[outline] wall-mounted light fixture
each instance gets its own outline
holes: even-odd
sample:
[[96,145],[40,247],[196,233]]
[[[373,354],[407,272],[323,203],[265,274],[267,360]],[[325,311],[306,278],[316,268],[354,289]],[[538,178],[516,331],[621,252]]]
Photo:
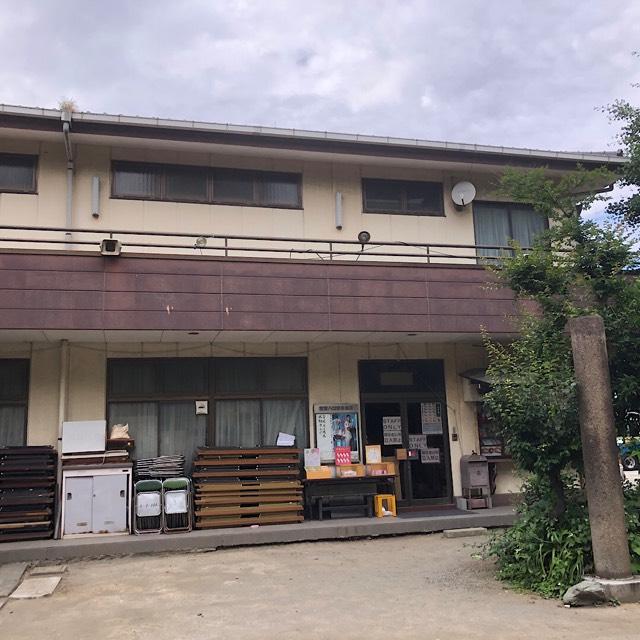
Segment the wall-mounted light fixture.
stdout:
[[343,198],[342,193],[338,191],[335,195],[335,226],[337,230],[342,230],[343,226]]
[[92,217],[97,218],[100,216],[100,176],[92,176],[91,209]]
[[361,245],[361,250],[364,250],[364,246],[370,241],[371,237],[370,233],[368,231],[364,230],[360,232],[359,233],[357,237]]

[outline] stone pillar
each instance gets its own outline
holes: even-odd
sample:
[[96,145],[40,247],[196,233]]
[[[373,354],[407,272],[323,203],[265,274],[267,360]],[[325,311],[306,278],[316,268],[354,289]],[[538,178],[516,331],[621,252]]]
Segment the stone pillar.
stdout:
[[578,386],[579,413],[590,524],[596,575],[603,578],[618,579],[631,577],[631,570],[618,457],[604,324],[599,315],[570,318],[568,325],[571,337],[575,373]]

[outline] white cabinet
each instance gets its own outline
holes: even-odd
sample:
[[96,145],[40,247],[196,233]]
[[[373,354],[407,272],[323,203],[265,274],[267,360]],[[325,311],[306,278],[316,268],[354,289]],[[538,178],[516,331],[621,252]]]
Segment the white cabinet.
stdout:
[[101,467],[97,468],[63,469],[63,504],[62,508],[63,536],[86,534],[107,534],[130,533],[131,467]]
[[70,477],[66,479],[64,494],[65,507],[64,528],[64,533],[69,534],[91,533],[92,529],[92,503],[93,481],[93,477]]

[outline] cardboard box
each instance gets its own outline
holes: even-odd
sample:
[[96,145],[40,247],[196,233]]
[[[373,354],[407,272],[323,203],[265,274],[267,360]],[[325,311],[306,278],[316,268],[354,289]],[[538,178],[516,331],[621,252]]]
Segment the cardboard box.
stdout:
[[383,463],[372,464],[368,464],[366,472],[368,476],[394,476],[396,473],[396,465],[392,462],[381,462]]
[[305,467],[306,479],[318,479],[333,478],[335,468],[328,466],[321,466],[317,467]]
[[365,465],[359,464],[353,464],[351,465],[343,465],[336,468],[336,477],[348,478],[351,477],[364,477],[366,474],[366,470]]

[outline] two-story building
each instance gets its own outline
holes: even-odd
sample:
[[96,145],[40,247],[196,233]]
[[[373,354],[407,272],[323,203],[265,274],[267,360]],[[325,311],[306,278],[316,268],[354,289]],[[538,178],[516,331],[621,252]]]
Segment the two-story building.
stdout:
[[[357,458],[366,444],[381,444],[384,457],[395,458],[397,450],[418,447],[426,454],[413,461],[400,461],[400,497],[405,505],[451,503],[460,492],[459,457],[480,449],[475,386],[463,374],[486,366],[482,331],[499,340],[513,338],[517,311],[512,292],[495,286],[482,263],[500,254],[513,238],[526,247],[548,223],[538,213],[495,196],[496,181],[505,167],[547,167],[550,173],[608,165],[614,169],[623,160],[608,154],[555,152],[391,138],[0,106],[0,444],[56,444],[62,420],[106,419],[109,424],[128,423],[138,457],[183,453],[190,459],[197,446],[273,446],[279,432],[295,435],[299,447],[317,444],[314,410],[319,405],[352,405],[358,424],[345,436]],[[498,451],[497,502],[519,487],[503,454]]]

